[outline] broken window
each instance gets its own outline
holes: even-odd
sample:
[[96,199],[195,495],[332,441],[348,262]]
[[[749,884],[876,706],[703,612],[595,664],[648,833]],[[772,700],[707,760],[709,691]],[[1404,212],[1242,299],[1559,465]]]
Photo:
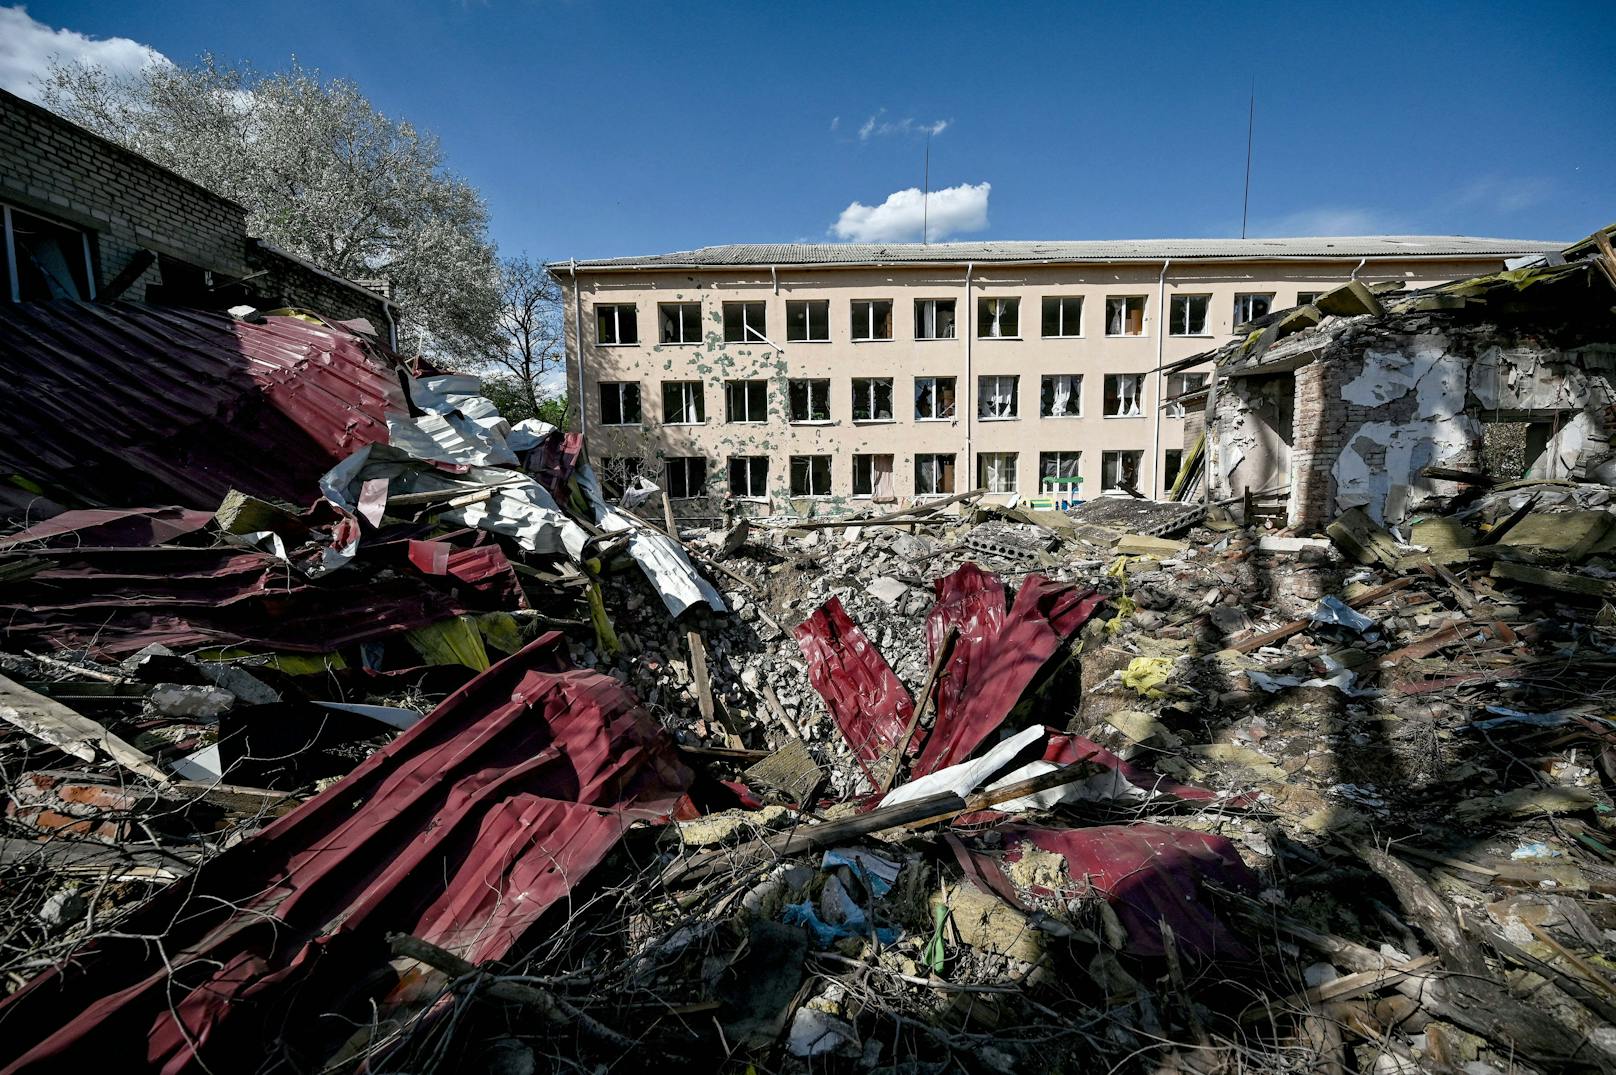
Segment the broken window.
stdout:
[[1233,322],[1236,327],[1266,315],[1271,311],[1273,294],[1248,293],[1235,295]]
[[1019,336],[1019,298],[980,298],[978,306],[978,338],[1013,338]]
[[1145,296],[1119,296],[1106,298],[1106,336],[1142,336]]
[[761,343],[766,342],[766,302],[725,302],[722,307],[725,342]]
[[767,420],[767,381],[760,379],[728,380],[725,385],[726,397],[726,416],[729,423],[759,423]]
[[893,303],[888,300],[853,300],[851,304],[852,314],[852,340],[890,340],[893,335]]
[[1011,419],[1017,417],[1018,377],[1013,375],[988,375],[979,377],[978,416],[984,419]]
[[1017,488],[1017,453],[1006,453],[984,452],[978,454],[978,467],[977,486],[991,493],[1014,493]]
[[1102,455],[1102,492],[1116,492],[1128,490],[1137,491],[1140,469],[1142,461],[1142,451],[1104,451]]
[[1144,374],[1110,374],[1105,376],[1104,387],[1104,416],[1109,417],[1141,417]]
[[916,495],[934,495],[953,494],[955,485],[955,454],[916,454],[915,461]]
[[1506,481],[1530,478],[1540,480],[1567,477],[1567,468],[1562,465],[1558,452],[1549,449],[1565,422],[1563,414],[1536,411],[1490,411],[1482,414],[1482,445],[1481,462],[1484,473],[1495,479]]
[[694,344],[702,341],[700,303],[659,303],[660,342],[664,344]]
[[641,390],[638,382],[603,382],[599,384],[601,425],[639,425],[642,419],[641,410]]
[[1041,391],[1040,414],[1044,417],[1081,417],[1081,399],[1082,375],[1068,374],[1064,375],[1044,375],[1041,380]]
[[1319,291],[1299,291],[1297,297],[1297,305],[1300,306],[1314,303],[1323,293]]
[[791,491],[793,496],[829,496],[831,489],[831,455],[795,455],[790,457]]
[[731,456],[728,463],[730,493],[734,496],[753,499],[767,498],[768,457],[759,456]]
[[914,381],[915,391],[915,420],[945,420],[955,418],[955,377],[916,377]]
[[955,321],[956,299],[925,299],[915,301],[915,337],[920,340],[951,339],[955,338]]
[[704,457],[668,457],[665,462],[666,479],[664,488],[669,497],[675,499],[688,499],[706,495],[707,461]]
[[826,379],[791,379],[788,385],[791,422],[820,422],[829,421],[830,415],[828,398],[830,381]]
[[705,414],[703,384],[699,381],[665,381],[662,385],[663,415],[664,424],[699,424],[705,422]]
[[1164,453],[1162,477],[1162,489],[1171,490],[1176,482],[1181,468],[1183,453],[1181,449],[1167,449]]
[[1047,337],[1076,337],[1082,335],[1082,297],[1045,297],[1042,301],[1042,336]]
[[853,495],[858,496],[869,496],[879,499],[892,499],[895,495],[893,476],[893,456],[889,454],[855,454],[853,458]]
[[1171,298],[1169,335],[1178,336],[1199,336],[1208,334],[1208,314],[1211,295],[1175,295]]
[[829,342],[829,300],[824,300],[787,301],[787,320],[786,333],[788,342]]
[[1180,397],[1198,391],[1206,386],[1208,373],[1181,373],[1169,376],[1167,387],[1167,398],[1166,415],[1172,418],[1184,418],[1186,413],[1183,403],[1176,400]]
[[637,306],[630,304],[596,305],[597,333],[597,343],[603,345],[629,345],[638,343],[637,322]]
[[1039,468],[1040,490],[1045,493],[1062,493],[1070,491],[1077,483],[1079,472],[1081,453],[1073,451],[1058,451],[1054,452],[1041,452],[1039,458]]
[[10,207],[3,207],[4,239],[14,262],[15,272],[8,281],[12,301],[37,302],[65,299],[94,299],[90,241],[87,233]]
[[893,381],[889,378],[854,378],[852,382],[853,398],[852,414],[855,421],[888,421],[894,419],[893,402]]

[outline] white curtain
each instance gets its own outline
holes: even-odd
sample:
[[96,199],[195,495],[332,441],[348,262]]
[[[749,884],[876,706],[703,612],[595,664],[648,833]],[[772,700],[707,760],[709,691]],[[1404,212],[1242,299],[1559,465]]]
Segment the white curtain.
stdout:
[[1138,416],[1142,413],[1140,407],[1139,392],[1140,378],[1133,376],[1121,376],[1119,380],[1119,396],[1120,402],[1119,413],[1126,416]]
[[879,498],[891,498],[895,496],[893,481],[893,455],[875,455],[872,459],[873,495]]
[[1067,416],[1072,387],[1072,376],[1055,376],[1053,388],[1053,397],[1052,416]]

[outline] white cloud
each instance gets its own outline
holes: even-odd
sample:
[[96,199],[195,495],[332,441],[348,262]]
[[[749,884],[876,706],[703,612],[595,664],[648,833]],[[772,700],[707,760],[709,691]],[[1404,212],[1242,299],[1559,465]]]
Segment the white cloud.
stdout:
[[910,188],[892,193],[880,205],[868,206],[856,201],[844,209],[830,230],[839,239],[856,242],[896,242],[921,240],[924,219],[928,238],[936,241],[961,232],[979,231],[987,227],[990,182],[966,184],[931,192],[924,200],[920,188]]
[[1541,177],[1508,177],[1497,175],[1477,177],[1457,191],[1453,198],[1453,204],[1468,209],[1480,210],[1497,214],[1511,214],[1520,212],[1548,201],[1552,197],[1554,186],[1551,180]]
[[839,130],[840,122],[840,116],[838,115],[833,117],[830,122],[829,129],[833,133]]
[[63,64],[79,62],[117,72],[133,73],[152,63],[168,64],[167,58],[150,47],[124,37],[97,39],[67,29],[55,29],[32,18],[23,7],[0,7],[0,87],[26,99],[38,102],[41,97],[39,83],[48,73],[52,61]]
[[874,137],[880,137],[896,135],[938,135],[950,126],[951,121],[940,119],[928,123],[916,121],[909,117],[896,121],[883,119],[887,109],[882,108],[868,118],[859,129],[858,136],[861,141],[867,141]]

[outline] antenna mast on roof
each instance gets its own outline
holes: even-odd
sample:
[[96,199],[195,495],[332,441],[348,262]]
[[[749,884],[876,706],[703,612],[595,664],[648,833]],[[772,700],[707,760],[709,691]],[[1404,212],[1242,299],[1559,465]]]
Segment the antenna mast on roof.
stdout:
[[923,246],[929,242],[929,149],[932,133],[928,131],[925,149],[925,159],[923,183]]
[[1254,125],[1254,78],[1253,76],[1248,111],[1248,139],[1242,215],[1242,225],[1241,238],[1246,239],[1252,154],[1252,141]]

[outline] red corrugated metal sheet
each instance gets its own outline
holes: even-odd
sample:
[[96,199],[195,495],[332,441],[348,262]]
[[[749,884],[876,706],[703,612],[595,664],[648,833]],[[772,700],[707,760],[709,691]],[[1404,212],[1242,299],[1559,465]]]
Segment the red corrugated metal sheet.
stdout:
[[87,501],[118,505],[173,503],[212,510],[231,487],[300,504],[312,499],[318,477],[363,444],[387,441],[386,412],[407,410],[388,353],[350,333],[288,317],[269,317],[262,325],[238,322],[223,314],[121,303],[56,302],[36,304],[0,303],[0,410],[7,435],[0,439],[0,473],[19,474]]
[[950,630],[957,627],[960,633],[946,667],[940,675],[935,691],[933,726],[946,729],[955,726],[964,707],[966,686],[973,680],[972,670],[987,659],[1002,628],[1008,603],[1005,586],[999,578],[968,561],[950,574],[935,580],[936,602],[928,614],[925,625],[928,656],[934,662]]
[[1006,719],[1032,680],[1060,646],[1077,632],[1105,599],[1101,593],[1051,581],[1038,574],[1028,575],[997,632],[989,633],[996,618],[991,579],[973,565],[963,565],[955,575],[971,570],[958,580],[939,580],[938,596],[951,595],[950,605],[935,628],[928,616],[928,637],[939,628],[946,631],[946,620],[955,619],[976,635],[968,646],[964,632],[944,672],[954,700],[946,717],[940,712],[912,773],[917,777],[965,760]]
[[159,544],[202,529],[213,519],[212,512],[171,507],[157,508],[93,509],[67,511],[20,531],[0,538],[0,550],[36,544],[48,547],[79,546],[129,547]]
[[891,754],[903,737],[913,711],[913,699],[877,649],[852,622],[838,598],[833,597],[792,631],[807,662],[810,684],[821,694],[846,741],[873,784],[885,775],[879,762]]
[[1083,895],[1090,885],[1109,901],[1128,934],[1130,951],[1139,956],[1164,955],[1160,921],[1168,921],[1182,950],[1210,959],[1253,959],[1251,949],[1214,914],[1199,886],[1204,881],[1240,892],[1255,893],[1259,884],[1230,841],[1223,837],[1150,822],[1071,829],[1006,827],[999,830],[1012,848],[1025,842],[1066,859],[1070,890],[1062,893],[1037,892],[1069,898]]
[[[13,1059],[4,1071],[61,1071],[63,1063],[119,1063],[171,1072],[259,1070],[270,1056],[309,1070],[373,1016],[371,1003],[409,989],[390,967],[386,934],[401,930],[443,945],[474,961],[498,958],[550,908],[586,879],[633,822],[685,811],[691,778],[666,735],[623,686],[597,673],[561,670],[565,641],[553,632],[482,674],[338,784],[209,864],[190,882],[172,885],[120,924],[120,933],[83,946],[67,969],[49,972],[0,1005],[0,1035]],[[161,936],[161,951],[138,937]]]

